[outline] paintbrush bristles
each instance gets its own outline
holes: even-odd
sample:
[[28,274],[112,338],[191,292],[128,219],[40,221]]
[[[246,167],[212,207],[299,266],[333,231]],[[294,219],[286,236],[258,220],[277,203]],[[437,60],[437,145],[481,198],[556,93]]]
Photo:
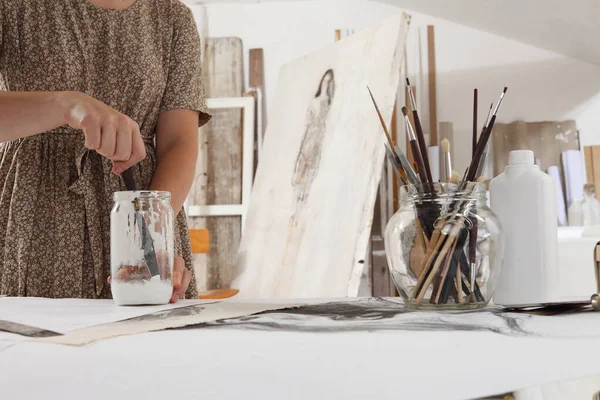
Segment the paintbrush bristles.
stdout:
[[390,147],[393,149],[394,143],[390,134],[388,130],[382,115],[377,104],[371,91],[369,87],[367,86],[368,90],[374,106],[378,115],[379,119],[385,134]]
[[448,139],[443,139],[441,143],[442,148],[443,152],[448,153],[450,152],[450,143]]
[[405,117],[408,117],[408,110],[406,106],[403,106],[401,109],[402,112]]

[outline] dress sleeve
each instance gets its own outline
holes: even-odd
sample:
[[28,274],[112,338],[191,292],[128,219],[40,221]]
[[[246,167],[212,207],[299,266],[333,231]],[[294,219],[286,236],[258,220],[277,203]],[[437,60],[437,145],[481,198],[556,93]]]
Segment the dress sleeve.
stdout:
[[178,109],[188,109],[200,112],[199,119],[199,126],[203,125],[210,120],[211,116],[206,104],[202,72],[202,53],[201,42],[197,27],[190,9],[182,6],[174,20],[174,29],[171,47],[171,56],[169,61],[167,81],[160,108],[160,112]]

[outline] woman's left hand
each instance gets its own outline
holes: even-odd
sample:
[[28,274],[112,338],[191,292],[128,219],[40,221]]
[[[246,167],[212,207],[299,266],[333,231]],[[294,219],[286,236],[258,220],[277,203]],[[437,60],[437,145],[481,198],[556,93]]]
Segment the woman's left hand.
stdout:
[[170,302],[173,303],[177,302],[179,299],[184,298],[192,277],[191,273],[186,269],[184,260],[182,257],[175,255],[174,259],[173,278],[173,293]]
[[[176,303],[180,298],[184,298],[192,277],[190,272],[185,268],[185,262],[183,258],[179,256],[175,255],[174,257],[173,278],[172,280],[173,284],[173,292],[169,303]],[[111,282],[111,276],[110,275],[106,281],[110,284]]]

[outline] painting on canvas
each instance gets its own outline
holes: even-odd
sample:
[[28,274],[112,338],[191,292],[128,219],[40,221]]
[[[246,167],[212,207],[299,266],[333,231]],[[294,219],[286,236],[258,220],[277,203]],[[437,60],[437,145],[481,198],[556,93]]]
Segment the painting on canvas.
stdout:
[[232,285],[240,290],[240,297],[266,298],[341,297],[356,295],[368,244],[374,204],[384,158],[383,133],[366,88],[371,87],[386,121],[391,121],[399,81],[402,58],[410,17],[404,13],[314,53],[285,65],[280,72],[248,214]]

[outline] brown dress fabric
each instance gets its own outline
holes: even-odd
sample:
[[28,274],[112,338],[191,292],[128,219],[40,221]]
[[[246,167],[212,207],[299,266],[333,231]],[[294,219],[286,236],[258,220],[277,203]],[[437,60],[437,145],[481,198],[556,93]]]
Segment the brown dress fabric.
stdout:
[[[177,0],[137,0],[129,8],[118,10],[100,8],[84,0],[0,0],[0,90],[21,91],[80,91],[98,99],[135,120],[139,124],[148,156],[134,168],[140,188],[149,188],[156,165],[154,142],[156,125],[160,113],[174,109],[188,109],[200,111],[199,125],[206,123],[210,117],[205,104],[201,67],[200,40],[191,10]],[[121,179],[110,172],[112,163],[95,152],[85,150],[83,134],[66,126],[51,131],[0,145],[0,294],[15,296],[95,298],[111,298],[111,292],[106,280],[110,272],[110,215],[115,191],[125,190]],[[177,217],[175,232],[176,252],[185,259],[186,267],[193,273],[191,249],[185,215],[182,210]],[[185,297],[198,297],[194,277]]]

